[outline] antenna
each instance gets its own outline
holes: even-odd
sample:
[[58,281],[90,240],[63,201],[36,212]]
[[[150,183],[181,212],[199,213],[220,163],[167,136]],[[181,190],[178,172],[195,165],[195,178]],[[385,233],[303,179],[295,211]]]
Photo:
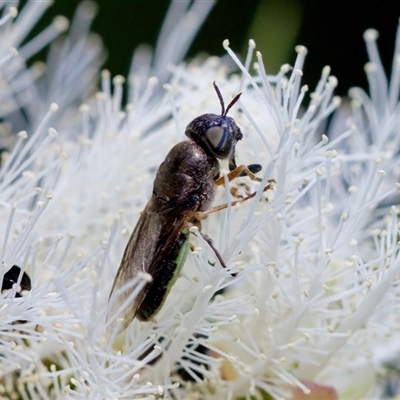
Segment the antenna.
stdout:
[[213,85],[214,87],[218,97],[219,98],[222,109],[221,110],[221,116],[224,117],[225,117],[230,109],[239,99],[242,93],[240,93],[234,97],[234,98],[229,104],[226,110],[225,109],[224,101],[221,93],[214,80]]
[[222,115],[225,116],[226,116],[229,110],[239,99],[242,93],[239,93],[239,94],[235,96],[235,97],[229,104],[225,112],[226,113]]
[[221,93],[214,80],[213,85],[219,99],[222,108],[221,112],[221,116],[225,116],[225,110],[224,101]]

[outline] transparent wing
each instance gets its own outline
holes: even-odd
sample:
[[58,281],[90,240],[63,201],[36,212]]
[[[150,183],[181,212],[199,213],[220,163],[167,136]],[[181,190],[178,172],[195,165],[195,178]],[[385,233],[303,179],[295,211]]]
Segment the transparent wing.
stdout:
[[[108,311],[107,319],[109,320],[117,315],[123,318],[123,326],[126,327],[133,319],[145,293],[146,283],[146,277],[143,273],[151,274],[149,267],[152,261],[156,248],[162,226],[162,217],[152,208],[152,201],[151,199],[143,211],[129,240],[124,253],[110,293],[110,307]],[[133,297],[131,305],[123,307],[125,302],[133,295]],[[138,292],[134,296],[133,292]]]
[[127,245],[114,281],[110,296],[110,305],[107,318],[109,320],[116,317],[124,319],[122,325],[124,330],[134,318],[152,283],[146,280],[146,275],[155,276],[157,269],[161,267],[161,260],[168,260],[171,256],[170,252],[175,252],[175,244],[192,214],[190,213],[166,217],[166,214],[156,208],[152,200],[150,200],[140,217]]

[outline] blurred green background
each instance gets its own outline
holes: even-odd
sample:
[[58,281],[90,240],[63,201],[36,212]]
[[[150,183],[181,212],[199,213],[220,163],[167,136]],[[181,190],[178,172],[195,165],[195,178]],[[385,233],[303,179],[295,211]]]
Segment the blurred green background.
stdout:
[[[301,43],[310,50],[306,59],[304,80],[312,89],[318,80],[322,69],[326,64],[331,66],[333,75],[337,76],[339,80],[338,94],[345,95],[350,86],[368,86],[362,66],[368,61],[362,36],[365,29],[373,27],[380,32],[379,46],[386,71],[390,73],[396,32],[400,14],[400,1],[376,0],[339,1],[315,0],[218,0],[190,49],[188,56],[192,57],[199,52],[206,52],[212,55],[223,55],[222,41],[228,38],[234,51],[245,54],[249,37],[256,41],[258,51],[262,52],[268,73],[275,73],[281,64],[288,62],[293,65],[295,57],[294,46]],[[143,43],[154,44],[170,1],[166,0],[97,0],[99,10],[92,29],[102,37],[109,54],[105,67],[114,75],[118,74],[127,75],[132,54],[136,46]],[[79,0],[56,0],[41,21],[41,27],[46,26],[55,15],[61,14],[71,19]]]

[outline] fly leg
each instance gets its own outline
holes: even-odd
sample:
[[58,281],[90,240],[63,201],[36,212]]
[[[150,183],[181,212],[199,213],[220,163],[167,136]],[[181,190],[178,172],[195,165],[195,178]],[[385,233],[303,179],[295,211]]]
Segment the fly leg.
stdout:
[[[219,252],[215,247],[211,238],[205,234],[201,232],[201,224],[200,220],[197,219],[192,222],[192,226],[194,226],[198,228],[198,232],[211,248],[213,251],[216,257],[219,261],[222,267],[226,269],[226,265],[222,257]],[[192,232],[196,237],[196,233]]]
[[[219,252],[215,247],[211,238],[205,234],[203,234],[199,229],[199,232],[200,234],[207,243],[210,246],[220,263],[223,268],[226,268],[226,265],[222,257]],[[231,273],[229,274],[233,277],[237,277],[237,273]],[[213,266],[216,263],[212,264],[210,262],[210,260],[209,263],[209,264]]]
[[215,247],[211,238],[205,234],[200,231],[199,232],[203,238],[208,244],[211,248],[215,254],[215,255],[219,261],[223,268],[226,268],[226,265],[223,260],[222,257],[219,252]]
[[[255,192],[241,199],[234,201],[229,204],[224,204],[217,206],[205,211],[199,212],[196,214],[196,218],[200,220],[205,218],[210,214],[220,211],[229,207],[230,206],[235,206],[236,204],[240,204],[252,198],[254,198],[257,193],[258,192]],[[276,180],[272,179],[267,182],[269,182],[262,191],[264,192],[271,189]]]
[[[247,166],[241,165],[233,169],[227,174],[227,178],[229,182],[239,177],[248,176],[252,180],[259,182],[263,180],[255,175],[254,174],[262,170],[262,166],[258,164],[250,164]],[[242,202],[255,196],[255,194],[249,194],[249,187],[245,184],[239,184],[239,186],[244,186],[248,196],[244,196],[238,193],[241,191],[235,187],[230,188],[231,195],[238,199]],[[223,176],[216,179],[215,182],[216,185],[225,185],[225,180],[224,176]],[[263,191],[269,190],[273,186],[270,184],[276,181],[272,179],[268,181],[268,185],[265,187]]]
[[[258,164],[251,164],[247,166],[241,165],[237,167],[228,173],[227,176],[229,182],[238,177],[248,176],[251,179],[260,182],[262,181],[262,179],[254,175],[256,173],[260,171],[262,167]],[[225,182],[224,176],[222,176],[217,179],[216,178],[215,184],[218,185],[223,185]]]
[[[226,266],[219,252],[215,247],[211,238],[207,235],[203,233],[199,230],[199,233],[211,248],[215,254],[215,255],[219,261],[222,266],[222,267],[226,268]],[[190,244],[190,249],[192,252],[195,251],[195,247],[191,242]],[[195,236],[197,236],[196,233],[192,232],[191,233]],[[215,263],[211,264],[214,266]],[[210,262],[209,262],[210,264],[212,263]]]

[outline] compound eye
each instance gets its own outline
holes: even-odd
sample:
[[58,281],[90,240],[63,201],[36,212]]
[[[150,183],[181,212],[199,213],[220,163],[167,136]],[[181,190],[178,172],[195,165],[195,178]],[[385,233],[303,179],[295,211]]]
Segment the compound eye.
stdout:
[[221,157],[227,157],[231,151],[232,143],[232,139],[227,129],[225,129],[219,126],[215,126],[210,128],[206,131],[205,137],[206,135],[207,140],[211,147],[211,150]]

